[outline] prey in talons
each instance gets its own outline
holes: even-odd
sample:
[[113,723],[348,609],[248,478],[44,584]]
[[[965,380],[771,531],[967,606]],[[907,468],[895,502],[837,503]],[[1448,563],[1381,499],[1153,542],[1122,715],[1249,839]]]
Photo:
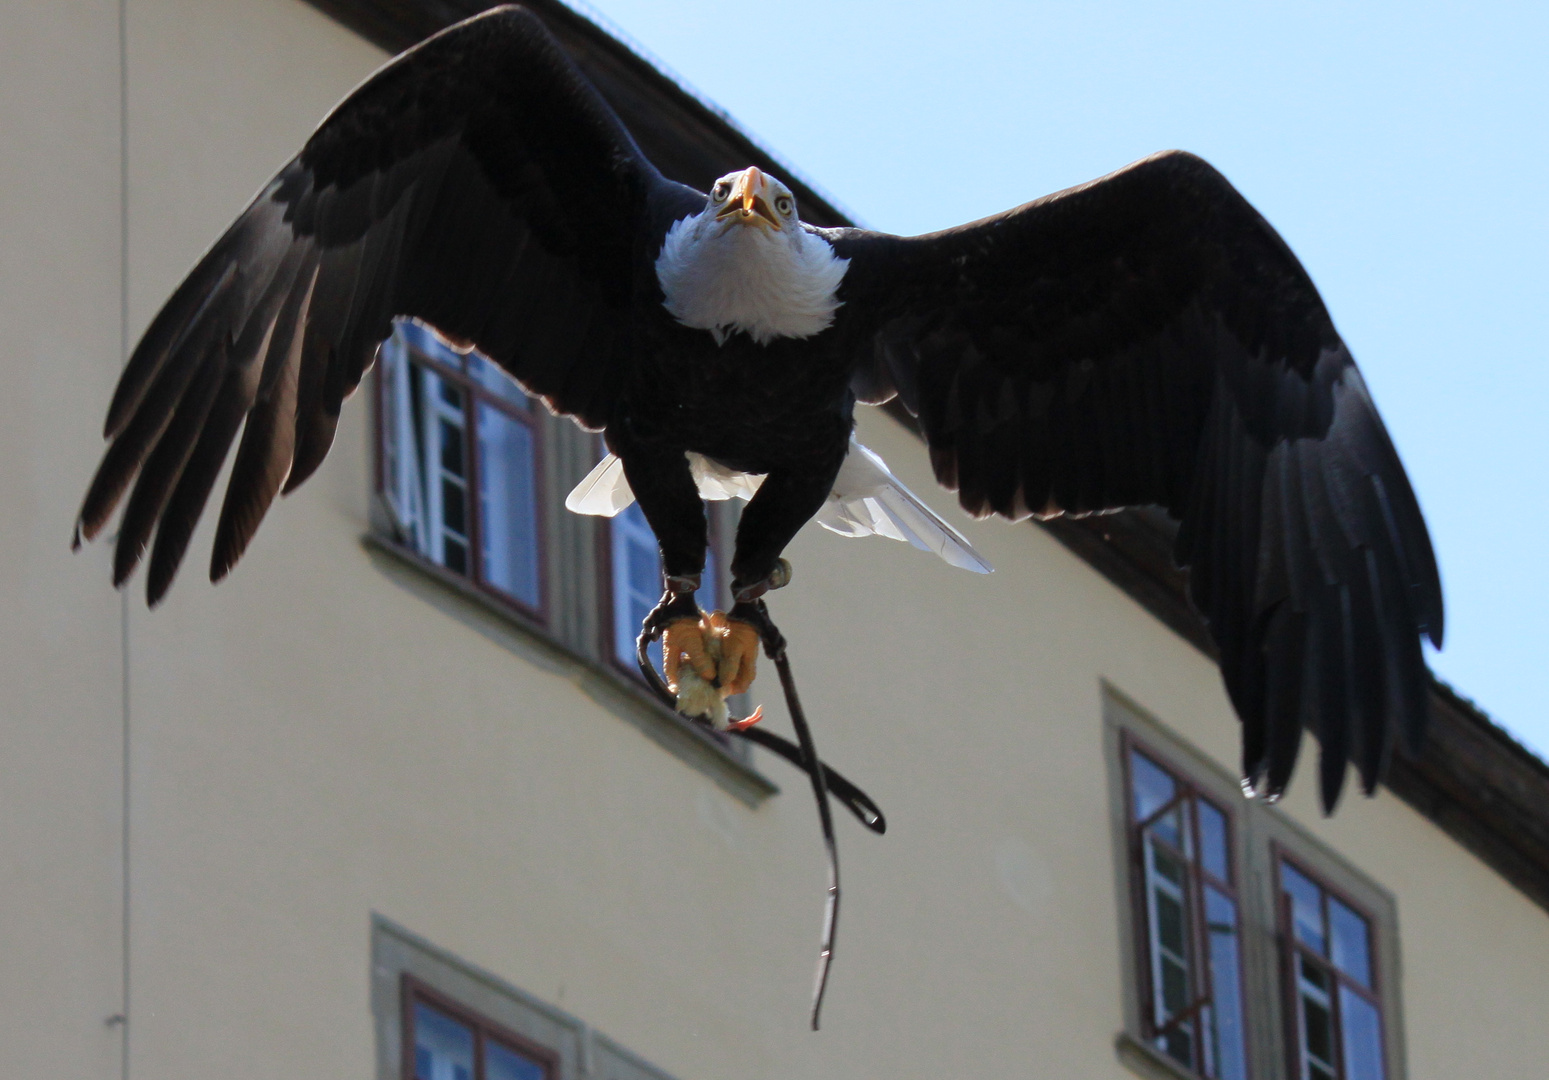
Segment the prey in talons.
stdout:
[[662,676],[673,707],[683,716],[722,731],[743,731],[762,720],[762,705],[744,718],[731,718],[726,700],[749,690],[755,680],[757,654],[765,636],[757,618],[737,617],[742,613],[752,614],[754,602],[769,590],[783,587],[791,578],[790,563],[781,557],[770,576],[759,585],[736,590],[733,613],[700,611],[693,597],[699,583],[695,576],[668,577],[663,598],[645,621],[641,637],[642,669],[646,668],[645,646],[659,636],[663,647]]

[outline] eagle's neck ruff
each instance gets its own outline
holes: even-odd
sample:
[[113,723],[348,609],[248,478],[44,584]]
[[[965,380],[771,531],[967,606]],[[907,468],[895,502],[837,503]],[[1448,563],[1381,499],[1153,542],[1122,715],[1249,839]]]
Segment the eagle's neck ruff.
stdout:
[[655,266],[667,310],[686,326],[709,331],[720,344],[736,331],[744,332],[761,345],[777,337],[807,338],[830,326],[839,305],[836,293],[850,261],[837,257],[828,241],[799,227],[780,231],[717,222],[709,211],[677,221],[669,231]]

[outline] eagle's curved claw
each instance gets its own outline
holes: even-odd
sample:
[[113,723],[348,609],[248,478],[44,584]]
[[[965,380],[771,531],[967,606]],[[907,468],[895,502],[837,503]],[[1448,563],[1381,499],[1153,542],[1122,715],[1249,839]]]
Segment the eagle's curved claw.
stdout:
[[758,705],[753,712],[745,718],[729,721],[726,726],[728,731],[737,732],[744,731],[760,722],[763,718],[762,705]]

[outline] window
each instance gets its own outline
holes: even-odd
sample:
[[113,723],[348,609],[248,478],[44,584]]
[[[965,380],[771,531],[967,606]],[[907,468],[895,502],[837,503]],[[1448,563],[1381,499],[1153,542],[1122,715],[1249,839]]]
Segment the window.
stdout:
[[[395,539],[415,554],[472,583],[530,617],[544,618],[546,585],[542,532],[546,499],[557,503],[570,488],[545,493],[542,478],[545,439],[553,444],[549,451],[564,461],[575,456],[578,443],[595,463],[601,441],[566,424],[542,425],[540,408],[499,368],[477,352],[458,353],[417,323],[401,319],[381,351],[379,369],[380,491]],[[595,568],[569,550],[557,553],[562,564],[552,584],[572,594],[568,606],[586,602],[585,591],[571,584],[578,575],[596,572],[600,580],[601,654],[631,674],[635,672],[635,642],[643,619],[660,598],[663,586],[656,539],[637,503],[610,519],[580,519],[601,530],[605,553]],[[706,610],[724,607],[716,542],[728,510],[706,504],[712,542],[697,599]],[[558,628],[572,648],[584,635]],[[651,656],[660,665],[660,646],[652,645]],[[597,645],[579,649],[596,655]]]
[[1282,960],[1293,1002],[1289,1036],[1295,1059],[1295,1075],[1301,1080],[1385,1080],[1381,1007],[1377,993],[1371,920],[1284,856],[1278,860],[1280,899],[1280,935],[1285,947]]
[[1203,1077],[1239,1080],[1247,1076],[1241,981],[1240,923],[1233,871],[1231,821],[1226,811],[1150,753],[1131,744],[1127,753],[1130,846],[1134,878],[1141,888],[1138,925],[1142,928],[1145,996],[1143,1028],[1154,1048]]
[[399,539],[418,554],[537,616],[543,611],[538,411],[517,384],[479,353],[458,354],[416,323],[400,321],[380,353],[381,487]]
[[576,1018],[437,947],[381,916],[372,916],[371,996],[377,1047],[377,1080],[671,1080],[671,1077]]
[[403,1074],[416,1080],[556,1080],[557,1054],[501,1029],[492,1022],[443,997],[410,976],[404,976],[404,994],[407,1010],[405,1020],[407,1057]]
[[1120,884],[1125,1026],[1115,1043],[1120,1060],[1148,1080],[1403,1080],[1405,1068],[1398,972],[1398,918],[1393,897],[1273,804],[1243,798],[1235,777],[1110,688],[1104,693],[1115,866]]

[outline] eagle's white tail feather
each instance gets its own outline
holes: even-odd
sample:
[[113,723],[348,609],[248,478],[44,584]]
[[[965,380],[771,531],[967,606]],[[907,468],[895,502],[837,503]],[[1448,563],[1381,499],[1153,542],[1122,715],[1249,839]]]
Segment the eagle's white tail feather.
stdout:
[[993,568],[962,535],[914,495],[891,472],[880,457],[852,438],[850,450],[835,481],[833,493],[814,519],[822,526],[844,536],[880,535],[909,543],[918,549],[934,553],[952,565],[980,573],[990,573]]
[[[947,523],[897,480],[880,457],[851,438],[850,450],[836,478],[831,495],[814,519],[825,528],[842,536],[878,535],[908,543],[921,550],[934,553],[950,564],[979,573],[990,573],[993,568],[956,529]],[[635,500],[618,457],[609,453],[568,495],[565,506],[573,512],[611,518]],[[687,456],[701,497],[709,502],[733,498],[750,499],[762,483],[763,476],[738,472],[694,452]]]
[[568,495],[565,502],[566,508],[574,513],[611,518],[634,502],[634,495],[625,476],[621,460],[609,452]]
[[738,472],[700,454],[689,451],[687,458],[701,498],[707,501],[723,501],[735,497],[746,501],[751,499],[763,482],[764,475]]

